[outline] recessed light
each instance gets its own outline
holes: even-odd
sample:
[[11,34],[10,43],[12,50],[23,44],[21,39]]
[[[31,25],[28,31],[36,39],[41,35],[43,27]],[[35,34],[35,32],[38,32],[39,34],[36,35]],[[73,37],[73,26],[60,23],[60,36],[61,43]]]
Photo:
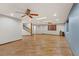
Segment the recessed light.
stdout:
[[14,16],[14,14],[12,13],[9,15]]
[[52,15],[56,17],[58,15],[55,13]]

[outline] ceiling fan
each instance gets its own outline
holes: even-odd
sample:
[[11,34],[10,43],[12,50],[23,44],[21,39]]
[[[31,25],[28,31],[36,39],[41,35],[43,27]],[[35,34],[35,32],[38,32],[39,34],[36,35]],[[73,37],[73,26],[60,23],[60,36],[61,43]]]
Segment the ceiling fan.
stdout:
[[28,9],[24,12],[16,11],[18,13],[25,14],[20,17],[30,16],[28,17],[33,18],[33,16],[37,16],[39,15],[35,13],[31,13],[31,11],[32,10]]

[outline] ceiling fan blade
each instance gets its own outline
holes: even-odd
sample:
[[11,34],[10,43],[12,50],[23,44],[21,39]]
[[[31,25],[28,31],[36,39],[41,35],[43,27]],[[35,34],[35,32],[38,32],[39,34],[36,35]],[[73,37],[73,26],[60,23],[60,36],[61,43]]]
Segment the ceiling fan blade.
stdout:
[[20,17],[25,17],[26,15],[26,14],[22,16]]
[[24,14],[24,12],[16,11],[16,13],[23,14]]
[[30,15],[29,16],[30,18],[34,18]]
[[38,14],[29,14],[33,16],[38,16]]

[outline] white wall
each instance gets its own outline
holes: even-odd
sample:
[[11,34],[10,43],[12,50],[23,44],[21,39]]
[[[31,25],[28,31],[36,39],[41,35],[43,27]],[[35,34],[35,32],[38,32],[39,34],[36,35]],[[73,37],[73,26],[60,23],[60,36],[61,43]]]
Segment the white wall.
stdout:
[[56,27],[56,31],[54,31],[48,30],[48,26],[47,25],[45,26],[36,26],[38,27],[33,26],[33,34],[51,34],[56,35],[60,35],[60,30],[64,31],[64,24],[58,24]]
[[21,32],[21,26],[20,28],[21,24],[20,26],[20,21],[16,19],[10,18],[5,16],[1,16],[0,14],[0,44],[7,43],[8,42],[17,40],[22,39]]

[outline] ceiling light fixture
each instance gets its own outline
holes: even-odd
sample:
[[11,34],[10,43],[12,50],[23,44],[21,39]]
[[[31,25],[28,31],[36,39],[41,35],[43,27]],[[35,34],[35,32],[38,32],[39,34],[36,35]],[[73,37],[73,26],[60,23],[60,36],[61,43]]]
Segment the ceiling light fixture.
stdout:
[[48,18],[46,17],[40,17],[42,18],[37,18],[37,20],[40,20]]
[[55,19],[58,24],[60,21],[60,19]]

